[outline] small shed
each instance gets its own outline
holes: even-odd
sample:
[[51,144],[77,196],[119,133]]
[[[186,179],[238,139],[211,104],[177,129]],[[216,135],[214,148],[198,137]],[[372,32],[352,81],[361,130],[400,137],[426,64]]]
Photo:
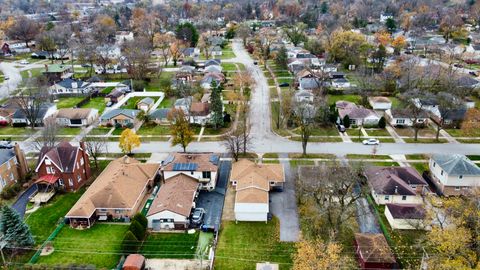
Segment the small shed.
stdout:
[[147,98],[144,98],[137,103],[137,109],[141,110],[145,112],[149,111],[153,106],[155,102],[155,100],[154,99],[150,97],[145,97]]
[[145,268],[145,257],[139,254],[130,254],[126,259],[123,265],[122,270],[144,270]]

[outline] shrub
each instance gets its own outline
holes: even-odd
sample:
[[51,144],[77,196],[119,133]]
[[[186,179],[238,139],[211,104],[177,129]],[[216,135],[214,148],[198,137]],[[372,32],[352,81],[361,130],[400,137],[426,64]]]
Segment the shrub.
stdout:
[[138,249],[139,241],[131,231],[127,231],[123,239],[122,244],[122,252],[126,254],[128,254],[135,253]]
[[0,126],[7,126],[8,124],[8,122],[4,120],[3,120],[1,121],[0,122]]
[[0,197],[3,199],[8,200],[16,196],[21,189],[21,187],[19,184],[15,183],[16,184],[11,184],[4,187],[4,188],[0,194]]
[[140,80],[137,80],[133,81],[133,87],[132,85],[133,91],[138,92],[142,92],[144,89],[146,85],[144,81]]
[[382,116],[379,121],[378,123],[378,127],[384,129],[386,126],[386,119]]
[[134,125],[133,123],[129,123],[124,126],[127,128],[131,129],[135,126]]
[[146,217],[142,213],[138,212],[140,213],[135,214],[133,218],[132,217],[132,221],[136,221],[140,224],[146,229],[148,225],[148,221]]
[[115,125],[115,129],[121,129],[122,127],[123,126],[119,123],[116,123]]
[[134,220],[133,220],[130,225],[129,229],[133,234],[138,240],[143,240],[146,232],[146,228],[143,227],[138,221]]
[[348,115],[345,115],[343,119],[342,118],[343,125],[346,127],[344,128],[349,128],[350,126],[350,119]]

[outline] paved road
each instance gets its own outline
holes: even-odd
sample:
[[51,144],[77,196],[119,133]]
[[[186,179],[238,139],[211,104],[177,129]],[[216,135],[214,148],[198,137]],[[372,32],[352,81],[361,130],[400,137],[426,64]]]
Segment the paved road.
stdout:
[[0,65],[0,70],[5,76],[9,77],[9,79],[4,81],[0,86],[0,98],[3,98],[8,97],[11,92],[15,90],[22,80],[21,73],[20,75],[20,70],[16,68],[16,64],[12,62],[1,62]]
[[[280,162],[284,165],[285,179],[286,181],[282,192],[270,192],[270,212],[275,216],[279,218],[280,224],[280,241],[286,241],[291,242],[298,241],[300,233],[299,221],[297,203],[296,205],[295,185],[296,173],[292,172],[290,164],[288,160],[284,160]],[[288,154],[281,154],[280,158],[288,158]]]

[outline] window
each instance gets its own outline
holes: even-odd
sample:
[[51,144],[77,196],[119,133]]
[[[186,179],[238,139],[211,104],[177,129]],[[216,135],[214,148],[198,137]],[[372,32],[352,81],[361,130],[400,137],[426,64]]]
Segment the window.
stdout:
[[441,170],[441,175],[443,175],[443,170]]
[[436,165],[435,161],[434,163],[433,161],[433,167],[437,166]]
[[59,179],[58,181],[60,186],[64,186],[64,183],[62,179]]
[[116,209],[115,208],[115,213],[118,214],[122,213],[123,211],[124,210]]
[[402,199],[404,202],[407,198],[407,196],[403,195],[402,198]]
[[396,122],[398,124],[405,124],[405,119],[397,119]]
[[387,194],[384,198],[384,200],[389,200],[389,196]]
[[7,169],[9,170],[11,167],[10,161],[8,161],[7,164]]
[[211,178],[211,172],[209,171],[203,171],[202,174],[202,178]]
[[455,188],[456,191],[459,191],[460,189],[459,185],[458,187],[457,185]]
[[237,181],[233,181],[232,184],[234,186],[236,186],[237,185]]
[[463,175],[459,175],[458,179],[459,177],[459,179],[463,179]]
[[54,174],[55,173],[55,169],[53,167],[47,166],[46,168],[47,174]]
[[83,157],[80,161],[80,165],[83,166],[84,165],[84,161]]
[[194,171],[189,172],[192,174],[190,175],[194,175]]
[[51,165],[51,161],[49,159],[45,159],[45,164],[47,165]]
[[99,212],[107,212],[107,209],[99,209]]
[[71,188],[73,186],[73,182],[71,178],[68,179],[69,185]]
[[273,186],[275,185],[275,182],[274,181],[270,181],[270,185]]
[[77,175],[77,182],[81,182],[81,180],[82,180],[80,175],[81,174]]

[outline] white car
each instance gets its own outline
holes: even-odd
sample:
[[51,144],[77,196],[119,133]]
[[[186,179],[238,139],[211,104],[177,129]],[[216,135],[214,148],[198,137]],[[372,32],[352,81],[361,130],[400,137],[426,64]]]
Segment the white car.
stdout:
[[29,64],[29,62],[28,61],[24,59],[25,60],[22,60],[21,59],[20,64],[25,65]]
[[365,140],[362,141],[363,145],[379,145],[380,141],[377,139],[373,139],[374,138]]

